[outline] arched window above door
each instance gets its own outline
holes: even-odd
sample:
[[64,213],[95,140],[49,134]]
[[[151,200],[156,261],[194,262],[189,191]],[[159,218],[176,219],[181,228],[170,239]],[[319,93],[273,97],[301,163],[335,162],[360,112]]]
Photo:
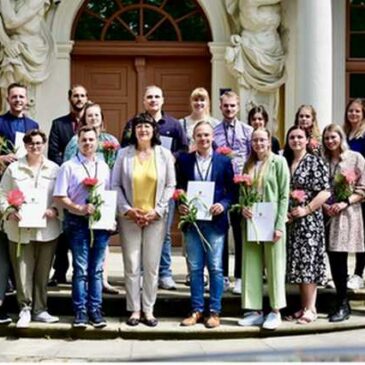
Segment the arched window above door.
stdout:
[[81,41],[87,40],[92,41],[134,41],[140,43],[154,41],[203,42],[207,42],[211,40],[211,36],[209,24],[202,10],[195,0],[86,0],[78,14],[75,22],[76,26],[73,30],[73,39]]

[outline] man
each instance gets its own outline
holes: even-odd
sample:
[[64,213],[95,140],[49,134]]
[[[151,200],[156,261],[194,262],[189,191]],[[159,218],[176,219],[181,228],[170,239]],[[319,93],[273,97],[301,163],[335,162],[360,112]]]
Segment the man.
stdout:
[[[207,264],[209,275],[209,290],[210,294],[209,303],[209,312],[204,324],[208,328],[214,328],[220,325],[221,302],[223,291],[223,279],[222,256],[225,238],[229,227],[227,213],[234,197],[233,170],[229,158],[214,152],[212,147],[213,139],[213,129],[209,121],[199,121],[194,128],[193,135],[197,151],[180,155],[177,161],[177,173],[178,187],[186,191],[189,181],[201,181],[201,189],[204,189],[204,182],[214,182],[214,192],[213,203],[209,208],[213,220],[197,220],[196,226],[189,225],[183,230],[191,281],[190,284],[192,313],[181,322],[181,326],[191,326],[204,320],[204,268]],[[185,215],[189,213],[188,205],[180,204],[178,209],[180,213]],[[205,237],[206,243],[202,240],[201,235]]]
[[[165,113],[162,109],[164,103],[164,99],[162,89],[156,85],[146,86],[143,102],[146,112],[152,116],[159,126],[159,133],[162,138],[161,139],[162,145],[170,149],[175,158],[182,152],[188,150],[188,143],[185,132],[178,120]],[[162,250],[159,272],[159,287],[163,289],[172,290],[176,290],[176,284],[172,278],[171,263],[171,228],[173,221],[175,209],[175,204],[172,198],[169,203],[169,207],[166,228],[166,232]],[[122,147],[128,145],[131,132],[131,121],[128,121],[123,133],[123,135],[121,143]]]
[[83,126],[78,130],[78,147],[80,152],[74,157],[62,165],[57,177],[54,193],[54,200],[65,209],[65,224],[67,228],[67,233],[73,258],[72,299],[75,316],[73,323],[73,327],[86,328],[88,321],[96,328],[101,328],[107,325],[102,315],[102,283],[103,265],[109,234],[107,230],[93,230],[94,237],[92,247],[89,225],[89,216],[95,212],[94,204],[86,203],[89,195],[88,188],[83,184],[86,178],[97,179],[98,190],[109,189],[110,173],[108,166],[104,161],[97,159],[96,154],[98,143],[97,132],[94,127]]
[[[39,129],[38,123],[26,116],[25,113],[28,104],[27,91],[25,85],[14,83],[8,86],[6,99],[9,105],[9,111],[3,115],[0,116],[0,136],[3,140],[3,144],[0,153],[0,162],[1,172],[5,169],[7,165],[17,160],[14,149],[16,133],[25,133],[31,129]],[[9,273],[10,262],[8,250],[8,241],[7,237],[3,231],[0,231],[0,324],[7,324],[11,322],[11,320],[4,310],[3,306]]]
[[[232,149],[234,156],[232,160],[233,169],[235,174],[242,174],[243,167],[250,153],[251,147],[251,136],[253,131],[252,127],[243,122],[238,120],[237,116],[240,109],[239,98],[235,92],[231,91],[227,91],[220,96],[220,107],[223,117],[223,121],[214,128],[214,141],[218,147],[228,147]],[[237,294],[241,294],[242,245],[241,218],[241,214],[232,212],[229,216],[232,227],[235,247],[235,262],[234,273],[235,281],[233,289],[233,293]],[[224,288],[226,292],[230,286],[229,275],[229,270],[228,236],[227,234],[223,255],[224,277]]]
[[[64,152],[67,145],[76,132],[84,112],[85,105],[88,101],[88,96],[86,88],[81,85],[74,85],[68,92],[68,98],[71,109],[70,113],[53,120],[49,137],[48,158],[59,165],[63,164],[64,156]],[[49,286],[56,286],[60,283],[66,283],[66,274],[69,266],[69,262],[67,254],[69,247],[68,241],[65,234],[61,234],[59,238],[53,266],[55,271],[49,283]]]

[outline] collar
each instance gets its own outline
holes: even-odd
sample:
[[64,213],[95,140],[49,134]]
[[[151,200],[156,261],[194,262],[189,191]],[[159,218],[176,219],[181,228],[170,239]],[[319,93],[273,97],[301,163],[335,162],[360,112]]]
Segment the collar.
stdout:
[[233,119],[235,120],[230,121],[223,119],[223,121],[225,128],[229,127],[234,128],[236,124],[237,118]]
[[10,120],[15,120],[24,119],[27,117],[24,114],[24,112],[22,116],[17,116],[13,115],[9,110],[6,114],[7,118]]
[[91,163],[95,163],[96,161],[96,155],[94,155],[92,160],[90,160],[84,156],[81,152],[78,152],[76,157],[76,158],[78,161],[77,157],[78,156],[81,162],[82,163],[87,164]]
[[[20,169],[24,169],[29,170],[30,168],[30,167],[27,160],[26,155],[18,160],[19,167]],[[43,160],[41,166],[42,171],[44,169],[50,168],[50,160],[49,160],[43,156]]]
[[195,153],[196,159],[200,161],[205,161],[211,159],[213,155],[213,150],[211,147],[210,150],[208,154],[208,156],[204,157],[200,155],[197,151]]

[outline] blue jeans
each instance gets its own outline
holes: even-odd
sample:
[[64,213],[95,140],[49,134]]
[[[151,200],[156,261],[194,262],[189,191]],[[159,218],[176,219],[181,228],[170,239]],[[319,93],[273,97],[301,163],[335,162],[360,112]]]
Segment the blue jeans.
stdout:
[[171,229],[173,222],[175,210],[175,202],[172,198],[169,201],[168,213],[166,227],[166,231],[164,240],[162,248],[159,271],[159,278],[172,277],[171,262],[171,247],[172,243],[171,236]]
[[204,246],[194,226],[189,226],[184,235],[188,264],[190,269],[191,291],[191,297],[192,311],[204,312],[204,269],[206,263],[209,274],[210,291],[209,311],[213,312],[220,313],[221,309],[221,300],[223,292],[223,274],[222,261],[225,233],[217,232],[212,222],[199,221],[198,226],[205,238],[209,243],[212,249]]
[[67,233],[69,237],[70,246],[72,253],[73,274],[72,281],[72,298],[74,313],[82,311],[90,313],[101,309],[102,303],[102,283],[103,265],[105,256],[105,252],[108,242],[109,236],[109,232],[105,230],[94,230],[94,238],[93,247],[90,247],[90,231],[88,227],[88,219],[68,213],[66,217]]

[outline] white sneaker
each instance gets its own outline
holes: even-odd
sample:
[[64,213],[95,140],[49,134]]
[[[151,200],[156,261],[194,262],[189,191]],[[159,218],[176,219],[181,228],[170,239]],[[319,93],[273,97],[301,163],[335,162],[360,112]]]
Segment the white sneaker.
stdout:
[[159,280],[159,287],[166,290],[176,290],[176,284],[172,277],[165,277],[160,279]]
[[16,325],[17,328],[28,328],[31,321],[31,315],[30,308],[24,307],[19,314],[19,318]]
[[244,314],[244,317],[238,321],[238,325],[241,326],[260,326],[263,324],[264,320],[264,316],[262,312],[252,311]]
[[39,313],[34,315],[33,316],[33,320],[38,322],[51,323],[55,323],[59,321],[59,317],[50,315],[47,311],[43,311]]
[[347,288],[350,289],[354,290],[364,288],[364,280],[359,276],[355,274],[352,276],[351,276],[347,283]]
[[224,292],[227,292],[229,290],[230,286],[230,282],[229,277],[224,277],[224,283],[223,288]]
[[271,311],[266,317],[262,327],[265,329],[270,330],[274,330],[279,327],[282,321],[280,312],[275,312]]
[[241,286],[242,284],[242,280],[240,279],[235,279],[234,286],[232,290],[232,293],[237,294],[241,294],[241,290],[242,290]]

